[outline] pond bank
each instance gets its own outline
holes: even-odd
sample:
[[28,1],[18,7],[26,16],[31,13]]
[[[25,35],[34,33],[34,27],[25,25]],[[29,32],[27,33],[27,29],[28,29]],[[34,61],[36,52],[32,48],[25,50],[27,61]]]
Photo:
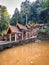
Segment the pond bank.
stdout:
[[18,42],[4,42],[1,44],[0,45],[0,51],[2,51],[9,48],[16,46],[23,45],[28,43],[35,42],[36,38],[29,38],[31,39],[23,40],[22,40]]

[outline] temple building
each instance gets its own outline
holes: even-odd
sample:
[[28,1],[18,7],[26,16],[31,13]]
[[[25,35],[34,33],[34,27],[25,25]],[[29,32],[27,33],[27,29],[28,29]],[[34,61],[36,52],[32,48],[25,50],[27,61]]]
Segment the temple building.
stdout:
[[[20,40],[24,40],[27,39],[27,28],[26,27],[20,24],[17,23],[17,25],[16,26],[9,25],[8,29],[7,29],[7,33],[9,35],[10,41],[20,41]],[[12,37],[13,36],[13,37]],[[12,39],[13,38],[13,39]]]
[[25,26],[24,26],[20,24],[18,22],[16,26],[9,25],[9,26],[7,30],[7,34],[9,38],[10,43],[12,41],[13,41],[17,42],[23,40],[29,39],[32,38],[36,38],[37,34],[36,36],[38,29],[39,31],[39,27],[43,28],[42,27],[45,25],[43,24],[31,24],[29,23]]

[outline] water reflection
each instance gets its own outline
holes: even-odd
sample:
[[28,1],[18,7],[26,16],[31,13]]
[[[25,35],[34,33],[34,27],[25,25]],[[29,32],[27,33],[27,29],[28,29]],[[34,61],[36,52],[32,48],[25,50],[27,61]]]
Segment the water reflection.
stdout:
[[47,42],[43,41],[45,42],[40,42],[40,44],[38,43],[31,44],[33,43],[29,44],[28,44],[21,46],[20,46],[6,50],[2,52],[0,52],[0,65],[49,65],[49,42]]

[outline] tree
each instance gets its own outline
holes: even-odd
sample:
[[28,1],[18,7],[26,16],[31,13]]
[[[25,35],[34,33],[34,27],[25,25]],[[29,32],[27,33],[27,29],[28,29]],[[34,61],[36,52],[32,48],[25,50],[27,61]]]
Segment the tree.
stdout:
[[30,17],[29,17],[32,22],[37,23],[35,22],[39,23],[40,22],[40,18],[41,6],[41,2],[40,4],[39,0],[36,1],[31,4],[31,6]]
[[13,25],[16,25],[17,22],[22,23],[20,24],[27,25],[25,24],[30,22],[33,23],[37,23],[35,22],[39,23],[43,20],[41,20],[41,15],[40,15],[43,8],[42,9],[42,4],[43,0],[42,1],[40,0],[36,0],[35,2],[31,3],[30,1],[26,0],[26,1],[21,3],[21,9],[20,13],[16,7],[14,14],[11,19],[11,22],[9,22]]
[[49,0],[44,0],[42,4],[41,15],[40,13],[40,18],[43,23],[48,23],[49,19]]
[[45,8],[49,8],[49,0],[44,0],[43,4],[42,2],[42,7]]
[[2,31],[7,29],[8,19],[9,21],[9,16],[7,10],[8,9],[4,6],[0,5],[0,33],[2,33]]
[[14,13],[12,17],[10,22],[12,25],[16,25],[19,20],[19,12],[17,8],[16,8]]
[[21,7],[21,11],[23,19],[24,19],[25,25],[27,24],[29,20],[28,21],[29,17],[31,8],[31,3],[27,0],[24,2],[22,2]]

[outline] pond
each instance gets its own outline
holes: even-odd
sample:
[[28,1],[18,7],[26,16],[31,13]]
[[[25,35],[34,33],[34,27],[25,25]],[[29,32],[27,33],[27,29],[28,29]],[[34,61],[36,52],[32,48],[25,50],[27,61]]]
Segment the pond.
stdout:
[[14,47],[6,50],[2,52],[0,52],[0,65],[49,65],[49,41],[45,41],[38,43],[38,42],[26,44],[21,46]]

